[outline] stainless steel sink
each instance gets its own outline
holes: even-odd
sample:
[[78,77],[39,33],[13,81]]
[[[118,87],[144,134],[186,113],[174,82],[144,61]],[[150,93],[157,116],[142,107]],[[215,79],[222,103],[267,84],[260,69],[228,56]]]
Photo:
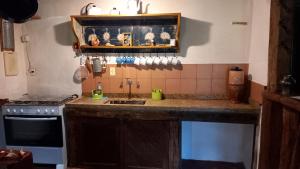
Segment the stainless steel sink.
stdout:
[[111,100],[107,103],[112,104],[121,104],[136,105],[143,105],[147,102],[144,100]]

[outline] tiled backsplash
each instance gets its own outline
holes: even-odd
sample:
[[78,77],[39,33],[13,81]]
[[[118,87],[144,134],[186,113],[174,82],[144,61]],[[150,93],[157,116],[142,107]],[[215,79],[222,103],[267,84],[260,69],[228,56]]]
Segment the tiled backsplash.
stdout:
[[[248,73],[248,64],[185,64],[177,67],[138,67],[134,65],[107,65],[106,73],[98,74],[94,74],[90,73],[87,79],[82,84],[82,90],[84,94],[89,94],[95,88],[97,83],[101,82],[103,87],[104,93],[128,93],[128,86],[126,83],[126,78],[130,78],[133,82],[132,87],[132,94],[151,94],[151,89],[156,88],[162,89],[164,94],[187,94],[203,96],[227,96],[227,86],[228,72],[231,67],[238,66],[244,70],[246,76]],[[110,76],[110,67],[115,67],[115,76]]]

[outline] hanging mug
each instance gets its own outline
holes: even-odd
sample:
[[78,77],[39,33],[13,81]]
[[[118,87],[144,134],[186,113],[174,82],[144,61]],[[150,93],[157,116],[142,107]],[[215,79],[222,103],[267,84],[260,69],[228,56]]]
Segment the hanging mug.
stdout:
[[99,58],[93,58],[93,72],[96,73],[101,73],[102,71],[102,66],[101,62]]

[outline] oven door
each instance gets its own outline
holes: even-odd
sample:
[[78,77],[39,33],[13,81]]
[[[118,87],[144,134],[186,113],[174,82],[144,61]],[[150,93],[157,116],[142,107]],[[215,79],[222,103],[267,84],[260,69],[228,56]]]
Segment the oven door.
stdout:
[[15,116],[8,115],[4,115],[4,124],[6,144],[14,146],[26,146],[49,147],[63,147],[62,119],[61,116],[21,116],[13,115]]

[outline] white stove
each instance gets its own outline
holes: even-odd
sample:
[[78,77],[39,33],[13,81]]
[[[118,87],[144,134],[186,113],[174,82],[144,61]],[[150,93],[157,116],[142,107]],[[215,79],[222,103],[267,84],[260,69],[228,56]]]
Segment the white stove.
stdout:
[[37,96],[29,96],[27,95],[17,100],[11,101],[2,106],[2,113],[4,124],[6,147],[8,148],[21,149],[31,151],[33,155],[33,162],[39,164],[56,164],[56,169],[66,168],[67,158],[66,151],[65,131],[63,113],[64,103],[78,97],[77,95],[56,97],[50,96],[45,97]]

